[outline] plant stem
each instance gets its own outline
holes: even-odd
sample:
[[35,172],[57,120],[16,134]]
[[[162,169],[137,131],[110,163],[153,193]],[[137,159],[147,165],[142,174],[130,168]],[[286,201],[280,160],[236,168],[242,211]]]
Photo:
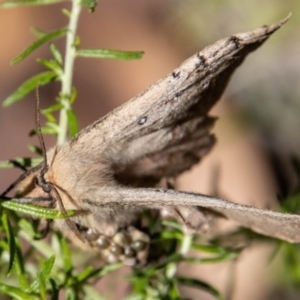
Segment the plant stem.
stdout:
[[[189,250],[193,239],[193,235],[185,234],[184,235],[179,252],[181,255],[185,255]],[[166,276],[170,279],[171,279],[174,277],[177,270],[178,264],[173,262],[167,266],[166,272]]]
[[81,10],[81,5],[79,0],[73,0],[68,29],[66,40],[66,48],[64,68],[64,73],[62,77],[61,95],[61,103],[64,107],[60,110],[59,123],[59,127],[57,139],[57,144],[62,145],[65,141],[67,136],[68,120],[67,113],[70,109],[70,105],[69,100],[71,95],[72,87],[72,83],[74,62],[76,57],[76,47],[75,43],[76,39],[76,33],[79,17]]

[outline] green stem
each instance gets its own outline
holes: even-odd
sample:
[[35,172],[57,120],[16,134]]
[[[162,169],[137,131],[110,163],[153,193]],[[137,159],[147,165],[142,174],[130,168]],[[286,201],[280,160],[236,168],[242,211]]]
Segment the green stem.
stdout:
[[[193,235],[185,234],[183,238],[179,252],[181,255],[185,255],[189,250],[191,246],[193,238]],[[178,264],[172,262],[167,266],[166,273],[167,278],[171,279],[174,277],[177,270]]]
[[67,136],[68,120],[67,113],[70,109],[70,105],[69,101],[72,89],[73,68],[76,56],[76,47],[75,43],[76,39],[76,33],[81,7],[80,1],[76,0],[72,0],[72,7],[71,11],[70,18],[66,40],[66,48],[64,69],[64,73],[62,77],[61,98],[61,102],[63,107],[60,111],[59,124],[59,128],[57,140],[57,145],[62,145],[66,140]]

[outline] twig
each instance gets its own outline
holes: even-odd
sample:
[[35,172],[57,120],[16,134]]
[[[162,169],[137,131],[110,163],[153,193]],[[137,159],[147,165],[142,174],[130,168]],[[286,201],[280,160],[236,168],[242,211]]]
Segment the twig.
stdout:
[[65,141],[67,136],[68,120],[67,113],[70,108],[69,98],[71,94],[72,86],[73,71],[74,63],[76,55],[76,44],[75,46],[76,38],[76,33],[79,17],[81,10],[81,6],[80,1],[76,0],[72,0],[72,6],[66,41],[66,49],[65,58],[64,73],[62,77],[62,83],[61,92],[62,96],[61,101],[63,107],[60,111],[59,123],[59,127],[57,139],[57,144],[62,145]]
[[[180,253],[183,257],[189,250],[193,239],[193,235],[185,234],[184,233],[183,239],[181,243],[181,248],[180,246],[179,255]],[[170,279],[171,279],[175,276],[176,270],[177,272],[178,263],[171,262],[167,267],[166,272],[167,273],[166,276]]]

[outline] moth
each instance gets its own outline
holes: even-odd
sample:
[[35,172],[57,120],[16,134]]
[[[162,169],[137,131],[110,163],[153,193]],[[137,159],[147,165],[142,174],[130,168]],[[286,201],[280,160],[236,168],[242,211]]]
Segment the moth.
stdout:
[[179,217],[189,226],[198,231],[207,227],[209,213],[221,215],[261,234],[293,242],[300,242],[300,216],[280,213],[239,204],[199,194],[160,188],[156,187],[163,178],[175,177],[190,168],[212,149],[216,140],[211,130],[217,118],[207,115],[212,106],[218,101],[235,69],[242,63],[246,56],[260,46],[278,29],[288,20],[289,16],[277,24],[262,27],[252,31],[233,35],[218,41],[191,57],[169,75],[155,83],[144,92],[82,130],[75,138],[61,146],[57,146],[46,152],[44,162],[21,176],[19,187],[23,197],[19,200],[63,210],[73,209],[83,212],[69,219],[55,220],[54,225],[76,243],[86,248],[99,251],[109,262],[120,261],[133,265],[146,259],[149,246],[149,237],[143,232],[133,226],[139,213],[144,210],[166,210]]

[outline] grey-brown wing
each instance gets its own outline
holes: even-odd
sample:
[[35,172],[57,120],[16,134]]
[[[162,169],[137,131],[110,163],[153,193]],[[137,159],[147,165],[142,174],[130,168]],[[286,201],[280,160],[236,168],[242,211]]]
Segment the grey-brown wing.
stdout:
[[[79,133],[70,143],[73,153],[79,161],[92,164],[98,163],[100,158],[111,165],[121,178],[127,172],[133,179],[141,175],[146,178],[150,176],[154,181],[169,174],[177,174],[189,168],[211,149],[214,143],[214,138],[209,131],[212,120],[207,115],[209,110],[221,96],[233,72],[242,62],[247,55],[258,47],[275,31],[286,22],[288,17],[277,24],[262,27],[250,32],[237,34],[219,41],[191,57],[166,77],[160,80],[144,92],[86,128]],[[194,127],[194,132],[190,131],[189,126]],[[90,156],[85,160],[86,153]]]
[[[205,116],[199,117],[183,122],[179,122],[172,126],[160,130],[142,137],[138,141],[141,143],[140,147],[144,147],[144,145],[148,145],[150,151],[148,155],[136,159],[132,159],[130,163],[123,166],[117,164],[113,166],[117,180],[123,184],[139,187],[143,186],[145,187],[155,185],[162,177],[173,177],[187,170],[192,166],[200,161],[202,157],[206,155],[211,149],[215,143],[215,136],[209,133],[215,121],[215,118]],[[136,152],[131,147],[139,146],[137,142],[129,144],[125,152]],[[124,154],[128,157],[131,155],[126,153]],[[152,150],[150,145],[154,145]]]
[[180,192],[173,190],[168,190],[148,188],[117,188],[113,189],[107,188],[96,188],[90,193],[98,196],[97,200],[89,204],[96,206],[113,206],[117,204],[120,207],[140,207],[158,209],[170,206],[177,206],[178,204],[189,207],[196,206],[217,212],[229,219],[237,222],[239,225],[253,230],[264,235],[281,239],[291,242],[300,242],[300,216],[292,214],[273,212],[273,211],[242,205],[227,201],[199,194]]

